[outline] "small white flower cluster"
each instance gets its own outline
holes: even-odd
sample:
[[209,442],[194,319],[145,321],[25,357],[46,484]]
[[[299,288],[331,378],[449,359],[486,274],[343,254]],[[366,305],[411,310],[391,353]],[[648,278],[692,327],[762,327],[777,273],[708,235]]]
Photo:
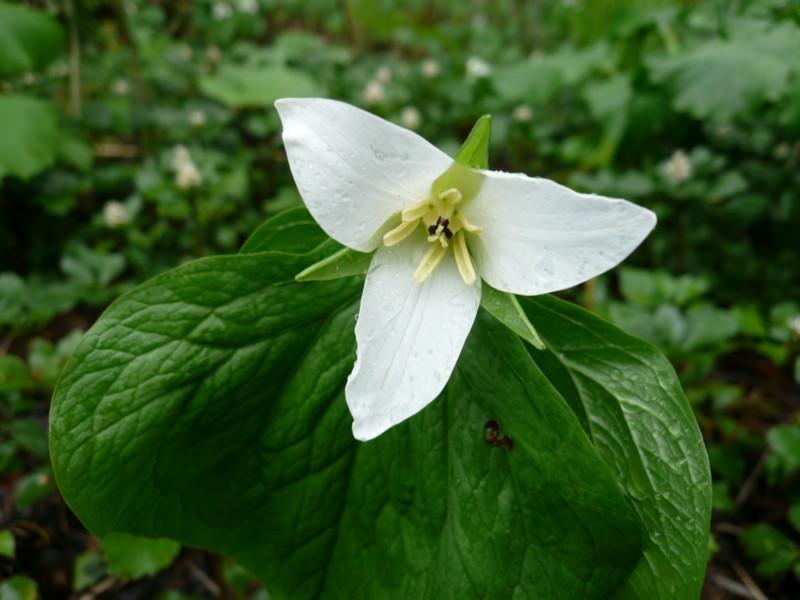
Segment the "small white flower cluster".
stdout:
[[533,117],[533,110],[530,106],[525,104],[522,104],[515,107],[513,111],[513,117],[516,121],[525,123],[531,121]]
[[373,78],[368,82],[363,91],[362,95],[365,102],[369,105],[379,104],[385,98],[385,87],[391,79],[392,75],[391,69],[386,66],[381,66],[376,72]]
[[472,78],[477,79],[488,77],[492,73],[492,68],[489,63],[478,57],[474,56],[470,56],[466,62],[466,71],[468,76]]
[[688,156],[682,149],[677,149],[672,155],[668,161],[664,164],[664,172],[667,178],[675,185],[679,185],[691,177],[692,173],[692,163]]
[[408,129],[417,129],[421,123],[421,115],[418,109],[412,106],[406,106],[401,113],[401,119],[402,125]]
[[795,316],[788,319],[787,324],[789,328],[792,332],[795,337],[800,338],[800,314]]
[[190,112],[189,117],[189,122],[192,126],[197,128],[201,128],[205,126],[207,122],[207,118],[205,112],[199,109],[195,109]]
[[127,96],[130,91],[130,84],[126,79],[122,78],[117,78],[114,82],[112,86],[112,90],[115,95],[120,96]]
[[221,60],[222,56],[221,50],[217,45],[212,45],[206,48],[205,54],[206,58],[209,62],[213,64],[217,63]]
[[440,72],[440,65],[435,59],[429,58],[424,60],[421,64],[421,71],[424,77],[430,79],[434,78],[438,76]]
[[103,208],[103,219],[106,226],[110,228],[117,228],[126,225],[130,222],[130,216],[125,205],[120,202],[115,200],[107,201]]
[[224,20],[228,18],[233,14],[233,10],[231,6],[228,2],[218,1],[213,3],[212,10],[212,14],[214,19],[220,21]]
[[239,11],[245,14],[254,15],[259,12],[259,5],[257,0],[239,0],[238,5]]
[[175,173],[175,183],[180,189],[187,190],[199,186],[202,182],[202,177],[187,148],[182,145],[176,145],[173,150],[171,165]]

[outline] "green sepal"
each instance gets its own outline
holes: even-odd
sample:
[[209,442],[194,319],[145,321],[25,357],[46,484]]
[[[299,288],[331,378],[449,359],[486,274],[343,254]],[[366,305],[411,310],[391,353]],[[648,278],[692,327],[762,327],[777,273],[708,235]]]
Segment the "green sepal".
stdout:
[[473,126],[467,138],[453,159],[458,163],[469,168],[480,169],[489,169],[488,156],[489,145],[491,134],[491,115],[487,114],[479,118]]
[[513,332],[539,350],[543,350],[547,348],[543,341],[525,313],[515,295],[494,289],[483,281],[481,293],[481,305],[487,312]]
[[295,280],[299,282],[312,281],[326,281],[345,277],[366,274],[374,253],[363,253],[347,248],[343,248],[330,256],[306,268],[295,276]]
[[[481,306],[501,323],[524,340],[540,350],[544,350],[546,346],[521,307],[515,295],[497,290],[488,285],[484,282],[482,286],[481,301]],[[491,132],[491,115],[486,114],[479,118],[475,123],[467,138],[455,156],[456,164],[455,168],[460,170],[475,169],[488,169],[488,155]],[[462,172],[458,175],[463,177]]]

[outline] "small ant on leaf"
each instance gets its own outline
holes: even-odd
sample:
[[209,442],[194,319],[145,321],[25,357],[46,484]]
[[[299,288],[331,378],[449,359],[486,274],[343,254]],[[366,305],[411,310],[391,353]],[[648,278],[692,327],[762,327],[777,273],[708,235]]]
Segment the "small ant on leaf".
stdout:
[[484,428],[484,438],[487,443],[495,446],[504,448],[507,450],[512,450],[514,446],[513,440],[502,432],[500,424],[495,420],[486,421]]

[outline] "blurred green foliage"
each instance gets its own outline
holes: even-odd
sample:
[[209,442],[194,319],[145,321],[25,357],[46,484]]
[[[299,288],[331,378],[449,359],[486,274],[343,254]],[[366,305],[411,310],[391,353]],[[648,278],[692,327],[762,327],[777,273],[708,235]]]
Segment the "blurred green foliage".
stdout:
[[[583,191],[628,198],[658,212],[658,229],[624,267],[572,294],[576,299],[668,353],[687,387],[710,448],[718,522],[745,526],[743,536],[717,531],[719,569],[741,555],[773,597],[798,597],[797,564],[800,449],[800,357],[800,245],[800,7],[794,0],[573,0],[555,3],[328,0],[233,0],[168,2],[74,0],[66,2],[0,2],[0,487],[12,489],[17,511],[0,528],[31,513],[52,495],[45,426],[48,395],[81,331],[120,293],[175,264],[205,254],[233,252],[268,217],[300,203],[285,160],[272,101],[281,96],[318,94],[350,101],[418,132],[453,153],[476,118],[493,114],[491,167],[553,178]],[[100,577],[95,558],[77,558],[74,582],[92,586]],[[33,583],[18,574],[2,584],[0,594],[30,595]],[[23,571],[17,559],[0,556],[0,575]]]

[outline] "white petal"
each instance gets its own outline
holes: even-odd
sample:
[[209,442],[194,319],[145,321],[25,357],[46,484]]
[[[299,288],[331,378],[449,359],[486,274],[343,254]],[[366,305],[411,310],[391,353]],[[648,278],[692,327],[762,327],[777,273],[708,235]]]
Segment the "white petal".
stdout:
[[518,174],[485,171],[486,177],[478,194],[464,209],[465,214],[474,224],[483,228],[482,234],[469,236],[469,246],[481,277],[494,288],[521,295],[538,295],[569,288],[613,268],[631,253],[655,227],[656,217],[653,212],[624,200],[578,193],[552,181]]
[[350,248],[366,252],[376,248],[380,240],[379,230],[390,217],[410,205],[425,199],[430,192],[432,182],[452,164],[452,159],[416,134],[348,104],[333,100],[317,98],[279,99],[275,104],[283,125],[283,139],[292,173],[300,193],[309,211],[328,235]]
[[367,276],[355,331],[358,345],[357,359],[346,386],[346,400],[354,418],[353,433],[356,438],[365,441],[373,438],[418,412],[437,397],[447,383],[474,321],[480,302],[480,282],[468,286],[462,281],[450,252],[433,274],[422,284],[415,281],[413,274],[428,245],[421,234],[394,247],[382,247],[377,251]]

